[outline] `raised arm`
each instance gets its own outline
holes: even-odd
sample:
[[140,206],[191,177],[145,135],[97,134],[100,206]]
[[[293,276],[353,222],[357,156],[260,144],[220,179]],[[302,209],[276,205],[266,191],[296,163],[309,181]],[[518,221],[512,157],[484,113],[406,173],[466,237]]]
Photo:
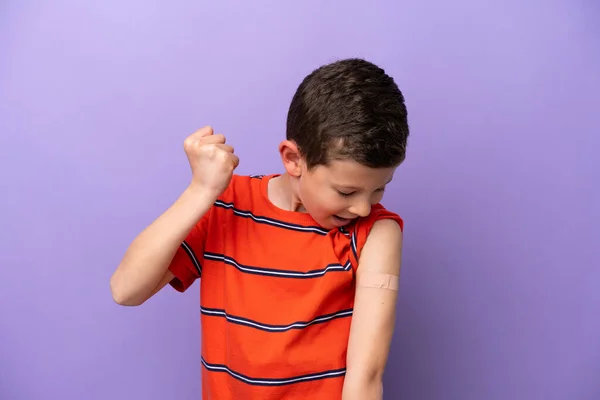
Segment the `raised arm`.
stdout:
[[347,372],[344,385],[343,400],[382,400],[382,379],[387,360],[394,329],[398,283],[400,272],[402,245],[402,232],[399,225],[391,219],[383,219],[375,222],[362,250],[357,271],[357,283],[354,309],[351,326],[347,357]]
[[143,303],[173,279],[173,275],[168,269],[178,248],[195,225],[209,210],[220,194],[226,189],[239,162],[238,158],[233,153],[233,148],[225,143],[224,135],[215,135],[209,126],[196,132],[187,138],[184,145],[192,171],[192,183],[171,207],[136,237],[127,250],[122,260],[110,280],[110,287],[113,298],[120,305],[135,306]]
[[167,270],[177,249],[196,223],[212,207],[213,201],[210,196],[200,189],[188,188],[171,207],[138,235],[128,248],[122,260],[110,280],[110,286],[113,298],[119,305],[133,306],[140,305],[166,285],[174,276]]

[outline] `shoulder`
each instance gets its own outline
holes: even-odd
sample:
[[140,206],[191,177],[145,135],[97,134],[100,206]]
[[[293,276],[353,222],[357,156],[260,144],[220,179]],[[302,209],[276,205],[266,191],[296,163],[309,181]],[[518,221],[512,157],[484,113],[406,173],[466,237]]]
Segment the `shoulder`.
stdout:
[[[371,213],[367,217],[361,218],[357,221],[356,228],[356,234],[365,238],[370,235],[373,229],[377,226],[377,231],[392,229],[399,230],[401,234],[404,229],[404,221],[398,214],[387,209],[382,204],[377,204],[372,207]],[[379,233],[375,234],[379,236]]]
[[371,247],[379,248],[392,246],[397,247],[402,246],[403,232],[399,223],[393,219],[381,219],[376,221],[375,221],[366,239],[364,247],[365,250]]
[[402,248],[403,232],[397,221],[388,218],[375,221],[364,244],[359,260],[359,270],[366,268],[370,270],[393,275],[399,275]]
[[219,198],[218,200],[226,202],[233,202],[237,198],[243,197],[248,195],[251,193],[259,193],[261,189],[264,175],[240,175],[234,174],[229,185]]
[[381,238],[389,236],[396,238],[401,238],[403,233],[402,228],[400,223],[397,219],[391,218],[385,218],[383,219],[379,219],[374,222],[369,233],[368,238]]
[[[377,204],[372,207],[371,213],[366,217],[358,219],[353,229],[352,243],[355,259],[358,263],[367,241],[372,243],[381,240],[383,245],[390,243],[396,243],[402,239],[402,234],[404,227],[404,223],[401,217],[397,214],[388,210],[381,204]],[[373,245],[368,246],[373,248]]]

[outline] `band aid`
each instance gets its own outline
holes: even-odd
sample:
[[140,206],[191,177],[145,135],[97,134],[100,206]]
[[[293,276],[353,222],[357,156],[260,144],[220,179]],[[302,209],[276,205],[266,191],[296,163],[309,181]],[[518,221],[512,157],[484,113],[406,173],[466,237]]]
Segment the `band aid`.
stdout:
[[395,291],[399,291],[399,276],[388,274],[376,272],[367,271],[363,271],[357,278],[357,286],[367,288],[386,289]]

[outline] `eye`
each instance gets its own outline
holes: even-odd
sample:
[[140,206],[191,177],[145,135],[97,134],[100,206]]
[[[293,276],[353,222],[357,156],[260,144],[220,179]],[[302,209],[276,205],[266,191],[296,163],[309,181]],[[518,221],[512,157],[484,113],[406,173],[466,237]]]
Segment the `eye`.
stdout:
[[353,192],[344,192],[337,190],[336,190],[339,195],[346,197],[350,196],[355,193]]

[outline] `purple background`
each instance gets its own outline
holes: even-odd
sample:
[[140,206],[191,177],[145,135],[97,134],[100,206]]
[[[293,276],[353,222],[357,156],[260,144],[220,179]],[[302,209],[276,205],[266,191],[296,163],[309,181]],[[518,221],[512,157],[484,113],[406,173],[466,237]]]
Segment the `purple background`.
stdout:
[[107,281],[132,238],[178,197],[190,178],[181,142],[192,131],[208,123],[227,135],[241,157],[240,173],[281,172],[276,146],[284,135],[286,111],[295,87],[312,68],[340,57],[361,56],[380,64],[396,79],[407,97],[412,133],[407,160],[383,202],[406,218],[405,251],[396,333],[386,375],[386,399],[467,400],[596,400],[600,398],[600,117],[600,13],[593,1],[543,1],[417,0],[368,2],[274,1],[2,1],[0,15],[0,400],[84,399],[197,399],[200,395],[198,284],[182,296],[171,290],[163,291],[141,308],[119,308],[111,300]]

